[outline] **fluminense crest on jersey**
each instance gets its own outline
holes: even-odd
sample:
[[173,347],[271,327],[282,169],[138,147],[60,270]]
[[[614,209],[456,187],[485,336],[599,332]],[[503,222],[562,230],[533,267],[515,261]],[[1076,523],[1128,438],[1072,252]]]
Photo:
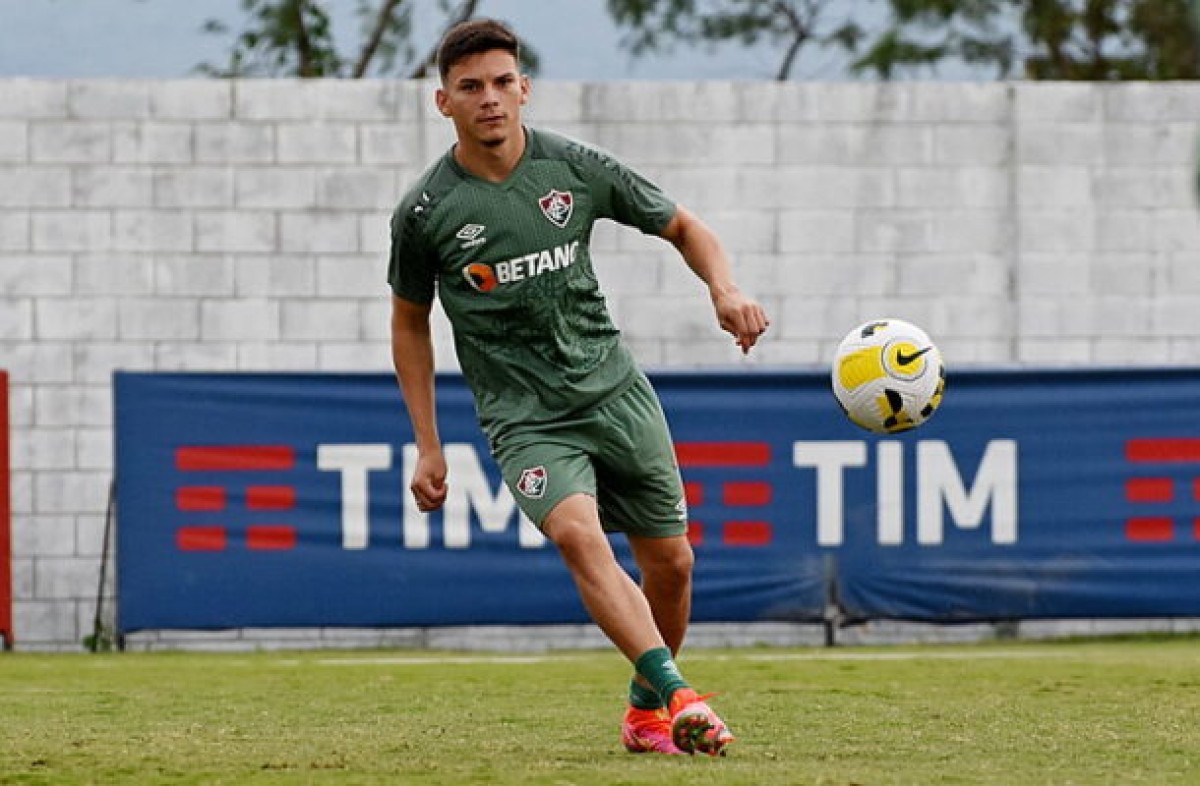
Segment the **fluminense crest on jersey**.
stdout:
[[543,213],[547,219],[560,228],[565,228],[571,217],[573,210],[573,197],[571,191],[561,192],[556,189],[552,189],[549,193],[539,199],[539,204]]
[[541,465],[523,470],[517,484],[517,490],[526,497],[535,499],[543,497],[545,493],[547,480],[547,472],[544,466]]

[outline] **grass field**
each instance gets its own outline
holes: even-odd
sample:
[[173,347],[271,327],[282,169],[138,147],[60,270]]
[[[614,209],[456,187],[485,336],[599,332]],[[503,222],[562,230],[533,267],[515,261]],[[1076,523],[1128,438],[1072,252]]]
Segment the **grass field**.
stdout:
[[685,652],[684,670],[701,689],[723,691],[715,703],[740,738],[726,759],[629,755],[619,746],[616,730],[628,670],[614,653],[568,653],[534,657],[414,652],[66,655],[0,655],[0,784],[587,784],[821,784],[831,786],[902,784],[1200,784],[1200,638],[1119,641],[872,649],[761,649]]

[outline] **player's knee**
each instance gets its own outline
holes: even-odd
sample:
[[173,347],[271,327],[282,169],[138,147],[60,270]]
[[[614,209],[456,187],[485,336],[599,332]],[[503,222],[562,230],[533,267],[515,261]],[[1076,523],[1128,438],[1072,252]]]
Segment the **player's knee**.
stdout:
[[694,554],[689,544],[682,542],[677,546],[657,552],[642,569],[652,576],[652,580],[673,583],[685,582],[691,577],[694,565]]

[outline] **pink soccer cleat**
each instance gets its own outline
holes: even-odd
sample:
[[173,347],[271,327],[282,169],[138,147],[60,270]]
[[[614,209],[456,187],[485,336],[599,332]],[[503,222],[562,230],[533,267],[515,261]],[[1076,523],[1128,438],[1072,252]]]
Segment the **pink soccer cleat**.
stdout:
[[684,754],[672,741],[671,719],[665,709],[650,710],[640,709],[630,706],[624,716],[622,726],[622,743],[627,750],[634,753],[650,752],[674,755]]
[[705,702],[711,695],[701,696],[688,687],[676,691],[672,697],[670,706],[671,726],[670,731],[672,740],[677,748],[688,754],[699,752],[714,756],[725,755],[725,747],[736,739],[721,719]]

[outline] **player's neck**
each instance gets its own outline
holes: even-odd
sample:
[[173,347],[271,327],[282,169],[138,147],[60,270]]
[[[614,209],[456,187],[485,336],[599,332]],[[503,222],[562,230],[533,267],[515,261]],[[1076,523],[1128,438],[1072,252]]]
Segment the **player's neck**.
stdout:
[[474,140],[464,140],[460,138],[454,148],[453,155],[458,164],[474,176],[491,182],[500,183],[507,179],[517,167],[524,153],[527,142],[525,129],[521,127],[518,133],[511,136],[498,145],[486,146]]

